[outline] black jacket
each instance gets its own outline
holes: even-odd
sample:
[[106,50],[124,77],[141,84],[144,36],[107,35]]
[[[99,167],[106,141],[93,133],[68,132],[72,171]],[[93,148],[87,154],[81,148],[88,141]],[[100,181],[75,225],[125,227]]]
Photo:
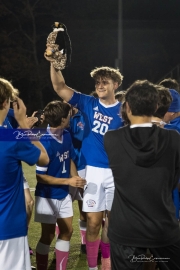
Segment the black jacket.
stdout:
[[180,233],[178,223],[175,216],[175,208],[172,199],[172,191],[177,185],[180,174],[180,136],[176,131],[163,129],[156,126],[150,127],[137,127],[131,129],[127,126],[116,130],[107,132],[104,137],[105,148],[108,155],[110,168],[112,169],[115,183],[115,190],[114,199],[110,216],[109,230],[108,235],[111,240],[122,245],[144,247],[157,247],[166,246],[174,243],[180,239]]

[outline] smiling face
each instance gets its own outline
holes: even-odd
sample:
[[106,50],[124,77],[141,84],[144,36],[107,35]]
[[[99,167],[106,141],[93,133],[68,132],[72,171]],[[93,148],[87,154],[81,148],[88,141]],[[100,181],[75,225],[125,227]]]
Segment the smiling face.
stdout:
[[112,99],[114,96],[114,92],[118,87],[118,83],[113,81],[112,79],[104,77],[99,77],[95,82],[95,89],[97,94],[100,99],[105,100]]

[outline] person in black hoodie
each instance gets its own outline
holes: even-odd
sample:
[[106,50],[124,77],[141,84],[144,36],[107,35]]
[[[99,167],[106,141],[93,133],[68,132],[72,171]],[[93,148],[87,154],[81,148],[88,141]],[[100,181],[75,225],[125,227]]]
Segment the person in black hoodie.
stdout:
[[[176,270],[180,269],[180,232],[178,222],[175,216],[175,209],[172,198],[172,191],[177,185],[180,174],[180,136],[176,131],[163,129],[151,123],[151,118],[158,106],[158,93],[155,85],[146,80],[134,82],[129,88],[125,96],[125,101],[126,111],[130,124],[117,130],[109,131],[104,135],[104,144],[108,156],[110,168],[112,169],[115,185],[115,190],[114,199],[110,216],[108,235],[110,241],[112,270],[125,270],[134,269],[139,270],[143,269],[143,262],[149,260],[157,262],[158,266],[160,270]],[[146,258],[146,251],[148,247],[152,255],[153,254],[151,258]]]

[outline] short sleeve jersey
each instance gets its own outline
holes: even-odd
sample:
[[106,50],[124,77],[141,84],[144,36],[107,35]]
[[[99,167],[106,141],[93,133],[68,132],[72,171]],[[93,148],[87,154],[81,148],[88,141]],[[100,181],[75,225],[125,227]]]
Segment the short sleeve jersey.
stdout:
[[[73,148],[70,133],[64,129],[62,137],[62,141],[58,140],[56,136],[51,133],[49,129],[48,129],[46,134],[41,137],[40,141],[45,148],[48,154],[50,161],[48,165],[44,167],[36,166],[36,173],[39,174],[49,175],[58,178],[70,178],[70,160],[75,158],[75,154]],[[55,185],[43,184],[38,182],[36,186],[35,196],[39,196],[44,198],[59,199],[59,200],[65,198],[69,192],[69,185]],[[48,138],[49,135],[49,140]]]
[[78,110],[78,111],[70,120],[70,128],[67,130],[70,132],[72,140],[72,143],[76,154],[76,158],[75,158],[74,162],[77,168],[77,170],[81,170],[84,169],[85,165],[81,162],[81,152],[82,142],[84,135],[84,130],[85,126],[84,117],[80,110]]
[[[21,160],[29,164],[29,165],[33,165],[37,162],[40,155],[40,150],[28,141],[8,140],[10,141],[0,141],[0,162],[1,166],[0,175],[0,240],[4,240],[23,236],[27,235],[27,218],[25,206],[24,190],[23,185],[23,175],[22,171]],[[0,132],[10,132],[5,128],[0,126]]]
[[81,151],[81,160],[82,164],[103,168],[109,168],[107,155],[104,148],[103,139],[104,134],[109,130],[117,129],[123,125],[122,121],[119,115],[120,113],[120,108],[121,104],[117,101],[117,102],[113,104],[108,106],[104,104],[97,98],[79,93],[75,92],[69,102],[71,105],[75,106],[83,113],[85,122],[84,138],[83,139]]

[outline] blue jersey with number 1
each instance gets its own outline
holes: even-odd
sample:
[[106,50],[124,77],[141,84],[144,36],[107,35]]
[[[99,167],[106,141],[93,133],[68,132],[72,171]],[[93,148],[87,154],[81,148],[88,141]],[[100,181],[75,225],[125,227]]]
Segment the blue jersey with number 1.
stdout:
[[100,100],[91,96],[85,95],[80,93],[74,92],[73,96],[69,102],[72,105],[77,107],[83,114],[85,122],[85,127],[83,140],[82,144],[81,153],[82,164],[103,168],[109,168],[108,159],[107,155],[104,148],[103,139],[104,135],[108,130],[117,129],[123,125],[122,121],[119,115],[120,111],[120,107],[121,105],[118,101],[114,104],[108,105],[103,104]]
[[[48,129],[48,131],[43,138],[43,135],[40,140],[41,144],[42,143],[46,150],[48,154],[50,161],[48,165],[44,167],[36,166],[36,173],[39,174],[44,174],[52,176],[56,178],[69,178],[70,176],[70,160],[75,158],[70,134],[68,131],[64,130],[63,132],[62,141],[59,141]],[[69,192],[69,186],[67,185],[55,185],[43,184],[38,182],[36,186],[35,196],[38,196],[46,198],[56,199],[60,200],[66,197]],[[49,135],[49,140],[48,137],[48,133]]]

